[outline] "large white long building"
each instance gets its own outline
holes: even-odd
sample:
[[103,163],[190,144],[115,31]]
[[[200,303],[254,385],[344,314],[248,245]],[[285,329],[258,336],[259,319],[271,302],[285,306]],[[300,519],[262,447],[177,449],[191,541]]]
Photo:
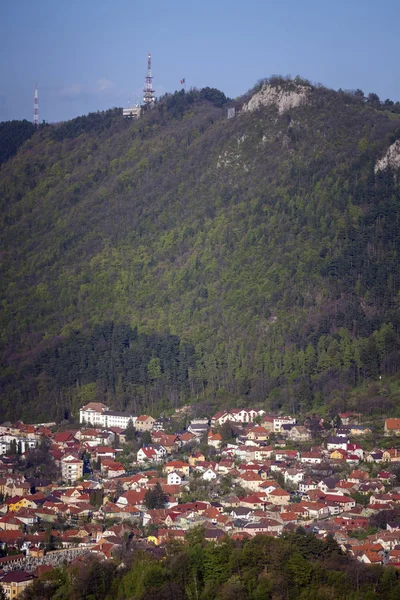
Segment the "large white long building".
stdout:
[[36,448],[38,444],[38,439],[30,439],[26,436],[21,436],[6,434],[8,435],[0,435],[0,455],[7,454],[10,450],[12,441],[16,443],[17,451],[23,453],[27,452],[28,450]]
[[108,428],[113,427],[117,427],[122,429],[126,429],[130,420],[132,420],[133,425],[135,426],[137,417],[128,413],[110,410],[107,406],[101,403],[91,402],[79,410],[79,420],[81,424],[87,424],[96,427]]

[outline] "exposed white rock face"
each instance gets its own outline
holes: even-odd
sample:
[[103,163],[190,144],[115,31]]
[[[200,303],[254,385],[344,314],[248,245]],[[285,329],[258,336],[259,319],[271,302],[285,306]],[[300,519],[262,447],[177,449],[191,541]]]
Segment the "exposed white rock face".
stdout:
[[400,140],[397,140],[389,147],[384,157],[377,161],[375,167],[375,173],[386,170],[388,168],[396,169],[400,169]]
[[243,112],[252,112],[263,106],[277,105],[279,115],[293,108],[307,103],[309,93],[311,91],[309,87],[301,85],[296,85],[294,89],[286,89],[280,86],[272,86],[269,84],[264,84],[259,92],[256,92],[248,102],[243,105]]

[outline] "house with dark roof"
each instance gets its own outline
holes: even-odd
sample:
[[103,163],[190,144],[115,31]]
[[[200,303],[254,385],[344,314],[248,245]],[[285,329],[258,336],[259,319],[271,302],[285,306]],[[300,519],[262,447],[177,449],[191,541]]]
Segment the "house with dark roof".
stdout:
[[0,583],[4,591],[7,598],[11,599],[18,598],[23,592],[27,586],[31,584],[34,578],[32,574],[19,570],[9,571],[1,578]]

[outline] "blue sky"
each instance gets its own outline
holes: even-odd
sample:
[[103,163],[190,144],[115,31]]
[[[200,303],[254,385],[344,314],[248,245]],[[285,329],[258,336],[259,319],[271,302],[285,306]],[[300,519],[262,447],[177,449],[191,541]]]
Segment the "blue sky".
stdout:
[[274,0],[204,0],[200,2],[175,0],[145,2],[121,0],[72,0],[62,3],[58,0],[2,0],[0,23],[0,120],[33,118],[33,94],[35,83],[39,86],[40,121],[54,122],[115,106],[126,106],[142,95],[148,51],[152,53],[154,84],[157,96],[180,88],[179,80],[185,76],[188,87],[217,87],[233,98],[244,93],[259,79],[274,74],[299,75],[336,89],[363,89],[365,93],[375,92],[383,99],[400,100],[400,69],[399,42],[400,2],[396,0],[367,1],[353,0]]

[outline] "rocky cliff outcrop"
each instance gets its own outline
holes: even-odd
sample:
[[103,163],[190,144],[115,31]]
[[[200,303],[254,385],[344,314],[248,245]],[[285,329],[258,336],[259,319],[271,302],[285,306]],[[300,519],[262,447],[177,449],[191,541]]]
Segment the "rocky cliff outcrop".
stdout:
[[396,170],[400,169],[400,140],[396,140],[388,149],[385,155],[380,159],[376,162],[375,169],[375,173],[391,168]]
[[254,94],[248,102],[243,105],[243,112],[253,112],[263,106],[268,106],[275,105],[278,109],[279,115],[293,108],[307,103],[309,94],[311,90],[308,86],[302,85],[297,85],[294,87],[287,88],[282,86],[274,86],[270,84],[263,84],[260,90]]

